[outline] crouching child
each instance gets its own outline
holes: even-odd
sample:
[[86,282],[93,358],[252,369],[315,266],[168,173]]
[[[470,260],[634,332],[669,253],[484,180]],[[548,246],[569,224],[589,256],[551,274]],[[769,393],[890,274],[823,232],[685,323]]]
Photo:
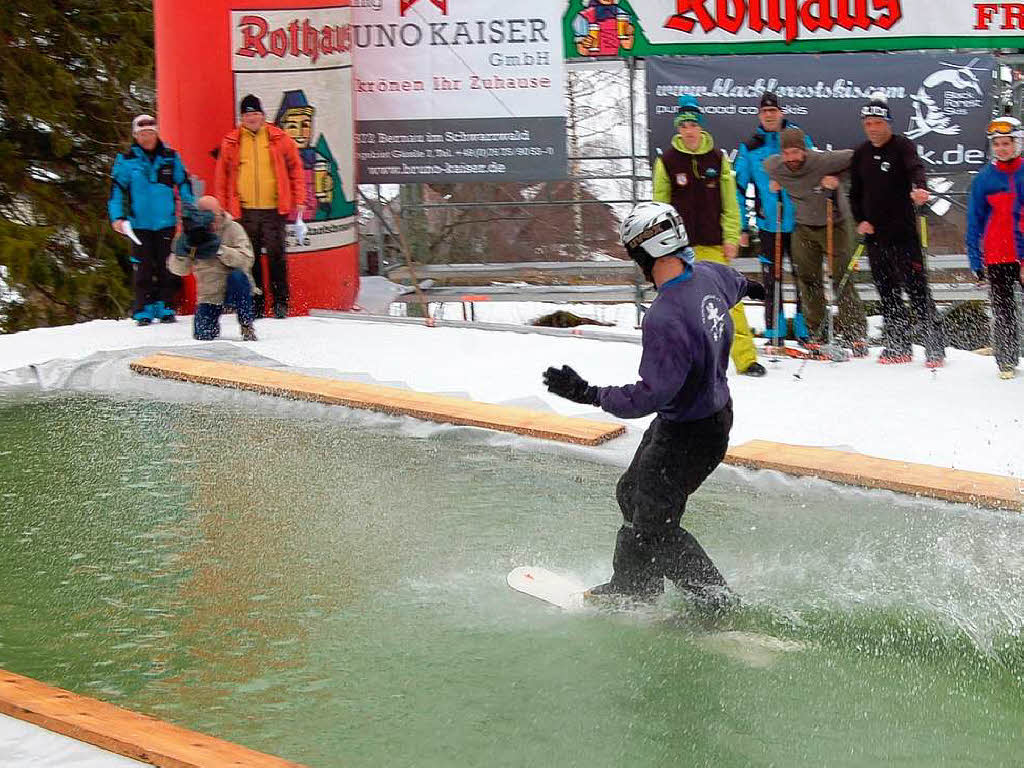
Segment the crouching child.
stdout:
[[168,269],[179,277],[194,273],[197,286],[197,303],[193,326],[193,337],[198,340],[214,340],[220,335],[220,316],[225,310],[235,309],[243,341],[255,341],[253,294],[256,289],[250,272],[254,259],[252,247],[246,232],[220,205],[215,197],[205,196],[198,200],[196,207],[184,206],[182,214],[182,231],[175,240],[168,261]]

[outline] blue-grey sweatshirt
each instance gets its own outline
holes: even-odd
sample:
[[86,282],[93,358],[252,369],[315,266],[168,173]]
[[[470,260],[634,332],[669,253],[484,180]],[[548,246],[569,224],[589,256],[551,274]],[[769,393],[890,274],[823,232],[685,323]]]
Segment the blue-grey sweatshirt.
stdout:
[[745,295],[746,279],[732,268],[710,262],[697,262],[682,275],[662,285],[643,322],[641,363],[639,369],[640,381],[630,385],[599,388],[599,404],[602,409],[620,418],[638,418],[656,411],[663,418],[678,422],[696,421],[714,414],[726,405],[731,398],[726,377],[734,327],[728,311]]

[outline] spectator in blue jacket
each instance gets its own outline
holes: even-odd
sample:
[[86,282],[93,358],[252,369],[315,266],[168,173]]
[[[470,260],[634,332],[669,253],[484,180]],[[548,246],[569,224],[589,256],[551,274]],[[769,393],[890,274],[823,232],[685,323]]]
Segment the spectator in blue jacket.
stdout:
[[159,136],[156,119],[148,115],[139,115],[132,122],[133,143],[128,150],[118,155],[111,172],[112,182],[108,208],[109,217],[115,231],[127,235],[133,232],[138,242],[133,242],[132,253],[135,298],[132,317],[140,325],[147,325],[154,321],[174,323],[175,313],[171,305],[176,285],[166,266],[176,225],[176,188],[182,203],[194,203],[194,197],[188,175],[177,152],[163,144]]
[[[739,147],[734,166],[741,218],[741,245],[749,245],[749,223],[745,198],[749,184],[754,183],[756,226],[760,233],[762,274],[767,297],[765,304],[766,337],[776,343],[785,338],[787,324],[781,307],[774,307],[775,284],[774,269],[776,233],[781,232],[781,258],[788,256],[790,260],[790,269],[796,282],[795,266],[791,256],[791,237],[795,224],[795,206],[784,191],[772,192],[769,188],[769,178],[763,166],[764,159],[781,152],[779,137],[784,128],[796,125],[785,119],[777,95],[769,90],[761,96],[758,113],[760,124],[751,137]],[[798,294],[794,327],[795,334],[799,340],[806,341],[810,336],[802,311],[801,301]],[[805,143],[808,149],[813,149],[813,140],[805,134]],[[774,315],[776,310],[779,314],[778,323]],[[782,206],[781,217],[779,211],[780,201]]]
[[1024,194],[1024,163],[1021,156],[1024,145],[1024,128],[1016,118],[1005,116],[991,121],[986,132],[991,147],[992,161],[976,175],[972,183],[968,204],[966,245],[970,266],[980,283],[989,282],[991,298],[993,350],[1001,379],[1013,379],[1019,362],[1020,330],[1017,319],[1013,285],[1024,282],[1024,216],[1021,199]]

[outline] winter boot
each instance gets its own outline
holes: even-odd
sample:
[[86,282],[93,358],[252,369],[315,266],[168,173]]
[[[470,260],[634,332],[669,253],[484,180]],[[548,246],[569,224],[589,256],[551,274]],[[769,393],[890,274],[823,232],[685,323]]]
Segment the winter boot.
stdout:
[[936,355],[930,355],[926,358],[925,367],[929,369],[936,369],[944,366],[945,358],[944,356]]
[[868,356],[869,352],[869,347],[866,341],[854,341],[852,344],[852,356],[856,358],[864,358]]
[[1013,368],[1001,368],[999,371],[999,375],[1000,379],[1006,380],[1013,379],[1015,376],[1016,370]]
[[275,319],[285,319],[288,315],[288,307],[286,303],[282,302],[275,302],[273,310]]
[[258,341],[253,324],[240,325],[241,337],[242,341]]
[[653,554],[644,540],[630,524],[621,526],[617,535],[615,551],[613,557],[613,575],[610,581],[586,591],[583,598],[589,602],[605,602],[620,603],[624,601],[651,602],[664,592],[664,580],[654,560]]
[[138,326],[146,326],[152,323],[154,316],[153,312],[154,304],[147,304],[139,311],[133,314],[133,318],[136,322]]

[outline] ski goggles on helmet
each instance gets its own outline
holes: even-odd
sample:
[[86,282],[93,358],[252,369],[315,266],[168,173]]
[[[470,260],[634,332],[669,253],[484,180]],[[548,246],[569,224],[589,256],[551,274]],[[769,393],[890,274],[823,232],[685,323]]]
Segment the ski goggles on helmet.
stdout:
[[987,135],[991,138],[998,136],[1019,136],[1022,130],[1020,122],[1011,118],[996,118],[989,123],[986,131]]

